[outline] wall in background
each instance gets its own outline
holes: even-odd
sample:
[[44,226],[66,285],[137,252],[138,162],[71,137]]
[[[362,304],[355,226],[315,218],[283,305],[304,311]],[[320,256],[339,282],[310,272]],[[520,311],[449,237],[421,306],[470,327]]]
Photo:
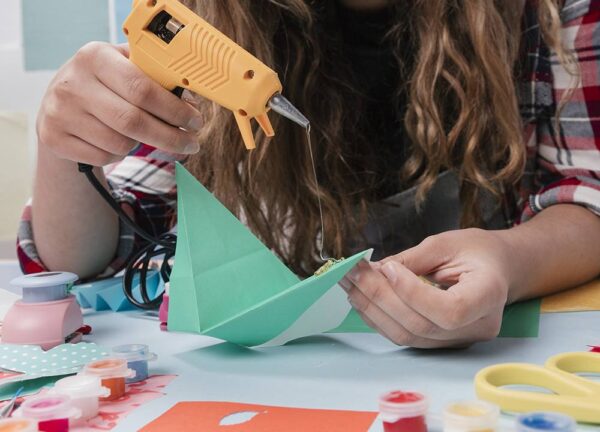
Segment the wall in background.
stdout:
[[36,151],[35,120],[41,99],[57,68],[73,55],[80,46],[91,40],[100,40],[123,43],[124,38],[120,33],[121,24],[130,9],[131,0],[2,0],[3,35],[0,39],[0,147],[2,151],[0,177],[0,258],[14,258],[14,243],[20,212],[30,195]]

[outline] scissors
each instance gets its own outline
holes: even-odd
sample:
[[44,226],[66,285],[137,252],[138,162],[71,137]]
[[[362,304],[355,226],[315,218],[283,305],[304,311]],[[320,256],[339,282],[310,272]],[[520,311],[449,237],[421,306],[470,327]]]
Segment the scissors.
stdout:
[[[483,369],[475,376],[475,387],[478,397],[498,405],[505,411],[514,412],[549,411],[558,412],[569,415],[580,422],[600,424],[600,383],[584,377],[583,374],[600,374],[600,354],[591,352],[575,352],[556,355],[548,359],[544,366],[522,363],[509,363],[494,365]],[[540,393],[529,391],[501,388],[510,385],[526,385],[540,387],[552,391],[552,394]]]

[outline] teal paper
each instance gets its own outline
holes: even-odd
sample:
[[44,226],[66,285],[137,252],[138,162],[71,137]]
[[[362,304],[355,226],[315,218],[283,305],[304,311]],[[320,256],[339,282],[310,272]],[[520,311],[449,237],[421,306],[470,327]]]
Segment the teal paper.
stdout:
[[25,70],[50,70],[57,69],[71,57],[75,54],[78,49],[90,41],[110,41],[109,24],[108,0],[22,0],[22,21]]
[[26,396],[36,394],[43,388],[52,386],[59,380],[69,375],[57,375],[31,379],[23,381],[14,381],[4,384],[0,381],[0,401],[11,399],[18,389],[23,388],[21,392],[21,396]]
[[[541,300],[537,299],[507,306],[504,311],[502,326],[498,337],[509,337],[516,338],[537,337],[539,333],[539,321]],[[340,326],[328,333],[372,333],[376,332],[364,322],[356,311],[352,309]]]
[[174,268],[171,277],[168,326],[171,331],[195,332],[220,338],[241,345],[251,346],[265,343],[284,331],[294,322],[317,300],[338,282],[367,252],[362,252],[337,264],[324,274],[301,281],[258,239],[181,165],[177,164],[176,173],[178,192],[178,237]]

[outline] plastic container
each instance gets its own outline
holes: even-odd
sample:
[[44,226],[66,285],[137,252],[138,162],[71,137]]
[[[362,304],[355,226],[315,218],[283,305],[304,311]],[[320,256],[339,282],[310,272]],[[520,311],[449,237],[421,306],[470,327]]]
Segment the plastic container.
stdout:
[[517,418],[516,425],[516,432],[537,432],[541,431],[552,432],[572,432],[576,431],[577,424],[573,418],[563,414],[548,412],[534,412],[521,415]]
[[7,419],[0,419],[0,432],[38,432],[38,422],[32,419],[20,418],[9,418]]
[[385,432],[427,432],[426,417],[428,406],[428,402],[425,396],[419,393],[398,391],[394,391],[389,393],[382,395],[379,402],[380,418],[382,420]]
[[70,397],[73,405],[81,410],[80,422],[98,415],[99,407],[99,397],[108,397],[110,394],[110,389],[102,386],[100,377],[90,375],[75,375],[58,380],[55,384],[54,388],[51,390],[52,394],[62,394]]
[[142,344],[129,344],[125,345],[121,345],[113,348],[113,355],[118,358],[125,359],[127,362],[127,366],[135,372],[135,376],[131,378],[126,378],[126,383],[133,383],[145,380],[148,376],[148,361],[156,360],[156,354],[149,352],[149,346]]
[[26,275],[13,279],[10,284],[22,288],[22,303],[35,303],[55,301],[61,300],[66,298],[72,285],[78,278],[76,274],[65,272],[44,272]]
[[36,420],[38,423],[38,430],[44,432],[68,432],[70,422],[79,418],[82,412],[73,405],[71,399],[65,395],[44,395],[30,398],[25,401],[17,412],[22,417]]
[[95,376],[100,378],[102,386],[107,388],[111,391],[109,395],[99,399],[105,401],[118,399],[125,394],[125,379],[135,377],[135,372],[127,367],[127,360],[116,358],[108,358],[91,362],[84,367],[82,374]]
[[500,411],[499,407],[493,404],[482,401],[460,401],[447,406],[444,412],[443,421],[444,425],[443,432],[493,432],[497,430],[498,422]]

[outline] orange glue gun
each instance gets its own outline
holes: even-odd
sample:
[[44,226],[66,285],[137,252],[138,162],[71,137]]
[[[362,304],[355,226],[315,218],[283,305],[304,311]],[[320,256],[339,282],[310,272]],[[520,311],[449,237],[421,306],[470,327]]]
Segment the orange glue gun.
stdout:
[[232,111],[240,130],[243,141],[247,149],[255,148],[254,136],[250,120],[254,118],[267,136],[274,136],[274,131],[267,113],[269,108],[308,129],[309,121],[286,99],[281,95],[282,85],[275,72],[211,25],[176,0],[133,0],[132,11],[124,23],[123,30],[128,38],[130,51],[130,60],[163,87],[180,95],[184,88]]

